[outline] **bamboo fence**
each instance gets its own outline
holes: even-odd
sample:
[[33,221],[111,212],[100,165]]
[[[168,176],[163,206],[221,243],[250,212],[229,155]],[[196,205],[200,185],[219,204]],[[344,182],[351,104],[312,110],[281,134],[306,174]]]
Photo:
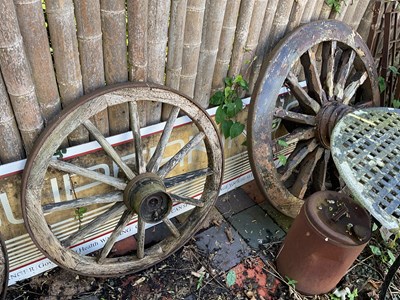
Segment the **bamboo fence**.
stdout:
[[[0,5],[0,83],[0,160],[2,164],[25,158],[43,128],[65,107],[73,103],[81,96],[105,85],[128,81],[146,81],[166,85],[191,97],[204,108],[208,107],[210,95],[224,87],[224,77],[242,74],[250,83],[250,93],[259,75],[261,66],[268,54],[283,36],[300,25],[318,19],[334,18],[346,22],[366,39],[371,25],[375,0],[342,1],[341,11],[337,12],[323,0],[169,0],[165,1],[147,0],[49,0],[45,1],[39,0],[1,0]],[[125,104],[109,108],[94,117],[93,122],[105,136],[129,131],[129,110]],[[153,124],[168,117],[171,109],[158,103],[145,103],[138,108],[142,126]],[[89,133],[83,128],[79,128],[68,137],[69,146],[89,141]]]

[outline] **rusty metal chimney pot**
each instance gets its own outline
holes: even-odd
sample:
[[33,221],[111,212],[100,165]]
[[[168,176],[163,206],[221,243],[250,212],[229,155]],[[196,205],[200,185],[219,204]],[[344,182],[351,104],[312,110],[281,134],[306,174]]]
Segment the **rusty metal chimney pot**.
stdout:
[[277,258],[277,267],[282,276],[286,276],[297,281],[296,288],[300,293],[311,295],[326,293],[333,289],[344,275],[370,239],[371,235],[370,215],[365,210],[346,195],[330,191],[323,191],[311,195],[306,201],[291,227]]

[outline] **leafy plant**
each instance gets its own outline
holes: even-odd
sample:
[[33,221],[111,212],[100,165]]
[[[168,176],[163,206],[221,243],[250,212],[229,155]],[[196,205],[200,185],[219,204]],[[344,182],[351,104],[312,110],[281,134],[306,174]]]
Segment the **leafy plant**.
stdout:
[[328,4],[335,12],[340,13],[341,11],[341,0],[325,0],[326,4]]
[[358,296],[358,289],[356,288],[352,291],[347,287],[341,290],[337,289],[332,293],[329,294],[329,296],[330,300],[341,300],[346,299],[353,300],[357,298]]
[[234,270],[230,270],[227,274],[226,279],[226,283],[227,287],[229,287],[233,286],[236,282],[236,274]]
[[288,277],[289,276],[285,276],[285,277],[287,281],[288,282],[286,282],[288,286],[293,287],[291,288],[295,289],[295,285],[297,284],[297,281]]
[[378,84],[380,93],[383,93],[386,89],[386,83],[385,79],[381,76],[379,76],[378,79]]
[[58,149],[54,154],[54,156],[56,156],[61,159],[62,157],[63,159],[63,154],[64,154],[68,151],[65,149]]
[[[280,163],[284,166],[287,164],[287,158],[286,156],[282,154],[278,154],[277,157]],[[279,139],[278,141],[278,145],[279,145],[285,148],[289,146],[286,141]]]
[[232,139],[240,135],[244,131],[245,125],[240,122],[232,120],[239,112],[243,110],[243,103],[240,97],[241,92],[246,91],[249,89],[247,81],[242,78],[241,74],[236,76],[230,77],[225,78],[225,87],[223,91],[217,91],[210,99],[210,104],[218,106],[216,113],[215,119],[217,124],[220,124],[220,127],[225,138],[229,137]]
[[202,287],[203,281],[205,274],[206,273],[201,273],[200,277],[198,279],[196,289],[198,290]]
[[81,226],[82,220],[84,215],[87,211],[87,208],[85,207],[79,207],[75,209],[75,218],[73,219],[78,220],[79,224],[79,229]]

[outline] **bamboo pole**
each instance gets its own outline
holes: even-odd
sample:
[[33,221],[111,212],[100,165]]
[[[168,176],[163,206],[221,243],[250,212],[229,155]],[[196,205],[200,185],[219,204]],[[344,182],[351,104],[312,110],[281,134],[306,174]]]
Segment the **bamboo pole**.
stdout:
[[306,24],[310,22],[312,20],[316,9],[319,9],[317,8],[318,4],[318,1],[322,6],[322,1],[320,0],[308,0],[306,3],[303,14],[301,20],[300,24]]
[[368,4],[367,8],[363,16],[360,21],[358,26],[357,31],[361,36],[364,40],[367,40],[370,29],[372,23],[374,6],[376,1],[375,0],[371,0]]
[[1,74],[0,75],[0,139],[0,160],[2,164],[7,163],[19,160],[24,158],[25,156],[21,138],[16,122],[8,95]]
[[341,21],[342,21],[345,15],[347,10],[349,7],[354,1],[354,0],[350,1],[342,1],[340,2],[341,6],[340,7],[340,11],[338,11],[338,12],[333,9],[331,11],[329,18],[331,19],[335,19]]
[[230,77],[238,75],[241,71],[243,59],[244,54],[246,49],[245,48],[248,35],[254,7],[255,3],[255,0],[242,0],[241,2],[240,9],[233,48],[228,75]]
[[[170,23],[169,27],[168,46],[168,52],[166,72],[166,85],[174,89],[179,90],[180,77],[182,68],[183,39],[184,35],[185,22],[186,18],[187,0],[172,0],[171,4]],[[169,117],[171,110],[171,106],[164,104],[162,110],[162,119],[165,120]]]
[[193,97],[199,57],[200,47],[202,35],[202,27],[204,18],[205,4],[205,0],[188,0],[184,33],[184,46],[182,56],[182,68],[179,87],[180,91],[189,96],[189,97]]
[[[72,0],[53,0],[46,2],[46,10],[51,40],[51,44],[53,51],[56,74],[61,100],[63,107],[68,106],[80,97],[83,93],[82,77],[79,60],[78,43],[76,33],[74,10]],[[89,141],[89,133],[81,126],[70,134],[68,138],[71,146],[83,143]]]
[[[148,70],[147,72],[148,65],[147,61],[148,57],[147,53],[148,49],[147,43],[148,39],[148,10],[149,4],[148,0],[133,0],[127,2],[128,28],[128,56],[129,80],[142,82],[147,81]],[[138,112],[141,126],[146,126],[147,110],[150,109],[147,102],[143,102],[138,105]]]
[[243,59],[240,73],[248,80],[250,76],[251,67],[255,58],[257,45],[259,40],[264,18],[268,2],[267,0],[256,0],[254,6],[249,29],[249,33],[247,37],[245,48],[245,52],[243,56]]
[[[149,82],[164,84],[167,48],[168,32],[169,17],[171,4],[171,0],[158,1],[156,0],[149,0],[148,13],[148,38],[147,42],[148,60],[147,69]],[[161,120],[162,106],[161,102],[147,102],[146,121],[147,125],[158,123]]]
[[187,0],[172,0],[171,7],[171,12],[169,33],[168,46],[168,57],[167,62],[166,81],[166,85],[174,89],[179,90],[179,80],[182,68],[183,39],[184,33],[185,24],[186,16]]
[[[77,27],[78,42],[83,85],[84,93],[86,94],[99,88],[105,85],[102,42],[101,18],[100,13],[100,0],[74,0],[75,6],[75,12]],[[109,134],[108,113],[106,109],[95,115],[91,120],[104,136],[108,136]]]
[[329,19],[329,17],[331,13],[332,9],[331,6],[326,3],[325,0],[323,2],[323,4],[320,12],[319,19]]
[[302,19],[305,8],[308,1],[306,0],[296,0],[298,1],[294,1],[291,13],[288,22],[289,20],[288,26],[286,32],[290,32],[296,28],[301,24]]
[[219,44],[217,57],[215,65],[213,77],[212,82],[212,94],[224,87],[224,79],[226,76],[228,71],[231,54],[232,52],[235,33],[237,20],[240,6],[240,0],[229,0],[226,7],[225,11],[223,24],[221,32]]
[[[127,51],[126,42],[126,28],[125,5],[125,0],[116,0],[112,1],[106,0],[101,0],[101,15],[103,38],[103,48],[105,79],[107,84],[111,84],[128,81],[128,67],[126,55]],[[112,106],[108,108],[109,129],[110,135],[114,135],[125,132],[129,130],[129,114],[128,103]]]
[[320,15],[323,7],[324,7],[325,1],[323,0],[317,0],[317,2],[316,4],[310,21],[314,21],[320,19]]
[[194,100],[204,108],[208,108],[211,90],[212,80],[216,60],[217,56],[220,37],[224,18],[224,12],[227,4],[227,0],[207,0],[206,4],[206,8],[203,26],[202,41],[200,51],[199,59],[194,96]]
[[26,152],[29,153],[35,140],[43,128],[43,121],[37,99],[28,61],[26,56],[18,23],[14,4],[12,0],[1,0],[0,5],[0,66],[14,112],[22,138]]
[[259,75],[260,70],[265,57],[268,53],[270,48],[271,40],[271,31],[275,14],[280,0],[269,0],[267,6],[259,39],[258,44],[256,51],[256,59],[253,64],[252,71],[250,78],[249,86],[250,88],[250,92],[252,91]]
[[61,109],[61,105],[53,64],[51,56],[50,49],[41,0],[15,0],[16,11],[20,28],[24,43],[26,53],[30,66],[38,100],[45,123],[48,123]]
[[347,12],[345,18],[347,19],[344,21],[352,27],[352,29],[356,30],[363,16],[366,11],[368,6],[364,1],[360,0],[359,0],[354,10],[350,16],[350,14],[349,9]]

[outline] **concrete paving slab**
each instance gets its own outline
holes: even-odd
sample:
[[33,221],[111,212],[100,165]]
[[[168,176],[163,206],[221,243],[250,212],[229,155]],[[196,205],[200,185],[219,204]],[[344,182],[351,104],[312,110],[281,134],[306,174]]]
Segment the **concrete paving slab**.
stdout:
[[283,230],[272,220],[260,206],[256,205],[245,210],[229,218],[229,221],[232,225],[235,228],[248,244],[251,247],[255,249],[259,249],[259,246],[263,244],[268,243],[279,240],[283,238],[285,234]]
[[219,198],[216,203],[217,208],[224,218],[228,218],[235,214],[255,205],[255,204],[242,189],[236,189],[220,197]]
[[214,226],[200,233],[195,236],[196,244],[198,248],[210,257],[212,267],[221,271],[227,271],[237,264],[244,258],[250,255],[250,249],[238,233],[228,223],[224,222],[219,226]]

